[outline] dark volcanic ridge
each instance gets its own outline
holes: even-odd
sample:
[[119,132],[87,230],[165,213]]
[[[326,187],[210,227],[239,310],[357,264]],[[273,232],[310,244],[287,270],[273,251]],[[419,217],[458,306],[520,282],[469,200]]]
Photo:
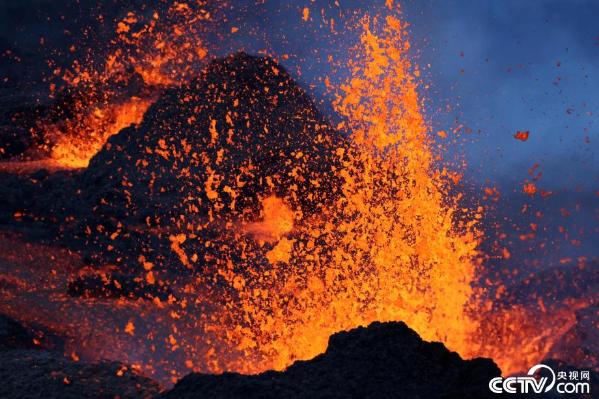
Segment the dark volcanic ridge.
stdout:
[[491,396],[488,387],[488,380],[501,374],[499,368],[489,359],[464,360],[457,354],[446,349],[443,344],[425,342],[415,332],[402,322],[381,323],[375,322],[368,326],[334,334],[330,338],[326,352],[310,360],[297,362],[282,372],[269,371],[261,374],[248,376],[234,373],[226,373],[221,375],[191,374],[179,381],[173,389],[162,395],[162,399],[187,398],[350,398],[483,398]]
[[[256,375],[229,373],[217,375],[192,373],[181,379],[172,389],[161,392],[157,383],[136,373],[132,368],[122,363],[104,361],[93,365],[67,359],[59,352],[41,348],[30,340],[36,332],[5,316],[0,315],[0,376],[3,380],[0,390],[0,397],[9,399],[16,398],[137,398],[176,399],[293,398],[301,399],[336,398],[421,398],[432,399],[436,398],[477,399],[505,397],[489,392],[488,382],[502,373],[492,360],[482,358],[463,360],[457,353],[449,351],[442,343],[424,341],[403,322],[373,323],[368,326],[334,334],[329,338],[328,350],[312,359],[296,362],[284,371],[269,371]],[[543,362],[555,370],[566,371],[578,369],[558,360],[547,360]],[[599,375],[591,370],[591,383],[594,388],[599,382]],[[535,395],[540,398],[557,398],[554,393]],[[589,399],[584,395],[568,395],[575,399]],[[524,398],[528,395],[510,394],[510,398]]]
[[[179,381],[173,389],[162,393],[159,398],[338,398],[356,397],[387,398],[401,397],[410,398],[480,398],[489,397],[487,385],[490,379],[501,374],[496,365],[489,359],[462,360],[457,354],[446,349],[442,343],[427,343],[403,323],[375,323],[369,326],[331,335],[326,352],[310,360],[295,363],[283,372],[270,371],[257,375],[245,375],[226,373],[221,375],[191,374]],[[0,321],[0,333],[8,325],[13,334],[0,334],[0,374],[4,382],[0,388],[0,396],[4,398],[26,398],[37,397],[41,391],[44,398],[128,398],[152,397],[158,394],[158,386],[150,380],[134,373],[128,366],[115,362],[103,362],[92,365],[66,359],[59,352],[10,346],[9,342],[25,339],[29,333],[23,325],[15,329],[15,322],[3,317]]]
[[60,351],[45,349],[34,340],[37,335],[37,331],[24,326],[14,320],[0,314],[0,380],[0,398],[42,398],[55,399],[103,398],[107,399],[122,398],[148,398],[157,395],[160,391],[158,383],[135,373],[130,367],[118,362],[110,361],[103,361],[96,364],[89,364],[74,361],[65,357]]
[[[256,57],[238,52],[228,57],[214,60],[204,68],[198,78],[181,87],[168,90],[149,108],[140,126],[132,126],[111,137],[82,173],[63,172],[49,175],[41,171],[26,177],[10,175],[1,183],[3,195],[0,201],[0,221],[21,227],[28,224],[36,226],[49,237],[57,237],[61,244],[82,252],[86,262],[93,267],[109,263],[118,266],[120,275],[111,279],[131,288],[126,291],[133,297],[144,297],[143,288],[131,286],[130,281],[144,271],[137,260],[141,254],[157,268],[176,273],[185,272],[184,268],[172,267],[180,262],[170,248],[169,236],[181,230],[181,225],[204,225],[202,233],[206,239],[225,242],[232,238],[223,226],[255,220],[259,216],[262,198],[273,195],[287,200],[291,208],[309,218],[336,198],[339,182],[334,170],[340,167],[336,149],[348,147],[345,137],[330,126],[311,99],[280,65],[268,57]],[[74,282],[69,289],[72,294],[108,297],[121,295],[108,287],[96,291],[93,275],[90,281]],[[207,249],[200,245],[191,250],[192,241],[183,244],[202,259]],[[22,215],[15,224],[14,214]],[[163,295],[170,294],[165,287]]]

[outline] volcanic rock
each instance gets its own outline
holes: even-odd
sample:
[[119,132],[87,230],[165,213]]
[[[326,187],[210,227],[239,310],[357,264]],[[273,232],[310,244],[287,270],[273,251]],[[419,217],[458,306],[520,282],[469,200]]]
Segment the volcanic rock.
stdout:
[[310,360],[297,362],[282,372],[270,371],[257,375],[242,375],[234,373],[226,373],[221,375],[191,374],[179,381],[173,389],[162,395],[161,399],[182,398],[339,398],[477,398],[493,397],[488,387],[489,379],[500,375],[500,370],[491,360],[481,358],[465,361],[457,354],[446,349],[443,344],[425,342],[416,333],[401,322],[382,323],[374,322],[366,328],[362,327],[332,335],[326,352]]
[[102,362],[95,364],[89,364],[73,361],[64,357],[60,352],[37,349],[33,343],[34,332],[5,316],[0,315],[0,381],[0,398],[46,398],[50,399],[81,398],[149,398],[159,393],[159,386],[156,382],[137,374],[124,364],[116,362]]
[[0,351],[6,350],[25,349],[45,349],[60,350],[64,348],[64,342],[63,338],[50,331],[42,326],[36,325],[28,325],[26,327],[15,320],[5,315],[0,314]]
[[71,398],[101,398],[112,399],[116,397],[125,398],[146,398],[151,397],[159,392],[158,384],[147,378],[138,375],[122,364],[117,362],[103,362],[96,364],[88,364],[71,361],[54,352],[31,350],[13,350],[0,352],[0,377],[3,381],[0,385],[0,398],[58,398],[62,399]]
[[[141,124],[127,128],[111,137],[78,180],[79,187],[70,207],[76,226],[64,234],[72,243],[73,235],[82,239],[92,264],[117,264],[120,272],[141,276],[145,273],[139,261],[140,254],[155,265],[155,270],[184,273],[207,266],[200,263],[186,268],[171,249],[172,237],[185,230],[200,234],[201,239],[188,240],[180,245],[187,252],[196,254],[198,259],[223,258],[203,243],[211,240],[213,249],[226,246],[239,239],[232,236],[240,230],[230,227],[258,220],[263,198],[277,196],[304,219],[317,214],[336,199],[341,179],[334,171],[341,167],[338,152],[347,146],[345,138],[329,125],[310,98],[280,65],[270,58],[238,53],[222,59],[217,59],[208,64],[198,78],[180,87],[168,90],[148,109]],[[255,254],[256,263],[267,262],[263,255]],[[143,291],[143,279],[137,281],[142,287],[133,291]]]
[[4,315],[0,314],[0,350],[15,349],[30,349],[35,347],[33,341],[34,335],[18,322]]

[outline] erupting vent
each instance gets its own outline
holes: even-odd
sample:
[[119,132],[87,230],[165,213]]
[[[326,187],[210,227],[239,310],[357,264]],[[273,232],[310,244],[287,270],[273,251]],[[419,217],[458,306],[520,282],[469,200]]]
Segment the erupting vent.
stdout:
[[[350,75],[341,85],[327,84],[336,97],[333,106],[343,122],[333,128],[282,66],[269,57],[253,57],[241,52],[224,58],[211,58],[203,46],[201,24],[212,16],[200,6],[174,2],[165,13],[140,16],[130,13],[119,23],[114,48],[100,69],[76,62],[73,72],[60,71],[68,87],[54,92],[57,101],[49,119],[40,121],[50,158],[66,167],[87,168],[74,176],[72,196],[49,218],[60,239],[77,249],[82,256],[48,250],[51,267],[36,270],[37,261],[16,267],[8,287],[27,287],[25,295],[15,294],[0,310],[69,334],[66,350],[74,358],[115,358],[169,382],[192,370],[216,373],[229,370],[251,373],[282,368],[324,352],[330,334],[379,321],[404,321],[426,340],[440,341],[464,357],[491,356],[506,374],[526,369],[543,358],[574,321],[573,311],[545,309],[543,303],[501,307],[491,301],[491,292],[501,293],[505,288],[480,281],[485,260],[480,252],[482,207],[467,208],[459,191],[460,172],[444,167],[418,93],[420,70],[411,62],[407,26],[389,1],[386,16],[363,16],[359,21],[360,41],[351,51]],[[20,263],[17,244],[7,246],[10,262]],[[542,329],[530,322],[532,311],[536,321],[549,320]],[[24,250],[28,256],[40,256],[44,249]],[[20,311],[24,306],[33,310],[23,317]]]

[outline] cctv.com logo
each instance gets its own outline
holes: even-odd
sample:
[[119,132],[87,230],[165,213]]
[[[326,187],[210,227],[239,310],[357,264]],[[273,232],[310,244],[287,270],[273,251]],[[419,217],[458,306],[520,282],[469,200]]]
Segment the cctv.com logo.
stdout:
[[[537,364],[530,369],[526,376],[502,377],[497,377],[490,380],[489,385],[491,392],[499,394],[504,393],[545,393],[550,391],[555,388],[559,394],[590,394],[590,371],[582,371],[558,372],[557,378],[552,368],[543,364]],[[535,375],[540,373],[545,370],[549,371],[543,373],[543,376],[535,377]]]

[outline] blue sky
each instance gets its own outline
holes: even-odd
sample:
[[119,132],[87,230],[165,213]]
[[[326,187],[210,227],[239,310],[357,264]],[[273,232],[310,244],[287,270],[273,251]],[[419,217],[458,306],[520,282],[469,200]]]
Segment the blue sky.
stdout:
[[[423,82],[431,87],[422,93],[427,105],[426,110],[435,130],[449,130],[459,124],[471,129],[473,134],[462,134],[463,145],[452,149],[468,161],[467,175],[481,183],[488,179],[506,184],[520,184],[528,177],[527,169],[538,162],[543,175],[539,185],[548,190],[570,189],[597,190],[599,186],[599,153],[596,149],[599,129],[599,1],[587,0],[553,1],[545,0],[525,1],[511,0],[493,1],[421,0],[399,2],[405,20],[409,23],[416,60],[426,71]],[[340,1],[338,8],[332,1],[267,1],[256,7],[252,1],[234,2],[240,17],[230,19],[231,26],[240,26],[240,35],[222,46],[225,52],[235,50],[241,44],[251,52],[267,47],[276,54],[291,54],[290,58],[282,63],[306,86],[314,85],[313,94],[322,97],[324,76],[332,74],[342,79],[346,71],[332,72],[325,56],[332,53],[337,61],[348,58],[348,48],[355,44],[357,32],[342,29],[343,22],[365,11],[384,11],[384,1]],[[329,28],[321,28],[322,15],[336,19],[339,32],[335,37],[329,34]],[[516,141],[513,136],[517,130],[531,131],[528,142]],[[301,9],[309,7],[311,19],[308,23],[301,20]],[[242,34],[251,29],[255,33],[248,37]]]
[[[513,259],[521,262],[528,257],[544,259],[544,263],[558,265],[561,258],[585,256],[590,259],[599,257],[598,203],[599,179],[599,40],[599,1],[485,1],[428,0],[400,2],[404,19],[409,23],[415,61],[424,68],[423,84],[431,86],[422,92],[433,132],[463,125],[458,144],[449,146],[445,157],[466,160],[465,178],[481,191],[483,187],[496,186],[503,195],[495,213],[488,218],[502,221],[511,235],[502,244],[515,250]],[[330,29],[320,27],[323,15],[336,18],[339,27],[346,20],[367,10],[372,14],[384,10],[383,1],[341,1],[339,9],[329,2],[299,1],[290,5],[286,2],[268,2],[260,7],[249,7],[234,24],[240,23],[240,33],[252,26],[260,25],[259,34],[252,37],[246,48],[251,52],[267,47],[276,54],[291,54],[290,58],[282,63],[318,98],[323,98],[323,76],[332,75],[341,80],[348,74],[342,67],[359,32],[341,30],[334,36],[326,34]],[[532,199],[522,193],[522,185],[531,178],[528,171],[536,163],[542,175],[536,183],[539,189],[555,192],[550,199]],[[540,223],[537,244],[520,242],[517,234],[530,232],[530,222]],[[334,72],[325,60],[328,53],[341,63],[341,69]],[[530,131],[529,139],[525,142],[514,139],[514,134],[519,131]],[[310,8],[311,22],[301,22],[302,7]],[[527,203],[532,211],[521,215],[520,210]],[[231,42],[225,52],[234,49],[240,43]],[[561,209],[568,209],[572,214],[564,218]],[[572,246],[571,239],[581,240],[581,244]],[[536,211],[546,215],[537,221]]]
[[[426,97],[432,109],[442,108],[445,102],[457,105],[451,113],[435,112],[432,116],[435,126],[441,128],[456,118],[477,133],[464,148],[472,173],[479,178],[493,177],[508,181],[527,177],[526,169],[539,162],[544,173],[541,181],[548,189],[571,188],[580,185],[588,189],[598,189],[599,160],[597,148],[599,113],[599,1],[468,1],[408,2],[404,10],[420,49],[422,61],[431,65],[429,78],[437,95],[429,93]],[[518,130],[530,130],[530,138],[526,143],[515,140],[512,135]]]

